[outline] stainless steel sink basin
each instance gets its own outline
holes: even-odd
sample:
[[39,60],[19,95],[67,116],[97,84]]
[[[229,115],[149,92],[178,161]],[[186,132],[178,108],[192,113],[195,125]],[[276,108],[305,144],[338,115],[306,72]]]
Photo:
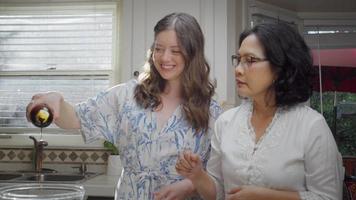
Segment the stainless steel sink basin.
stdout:
[[87,177],[84,175],[79,175],[57,174],[37,174],[35,175],[26,177],[26,180],[33,181],[69,181],[79,181],[84,179]]
[[24,173],[16,172],[0,172],[0,182],[24,182],[28,183],[33,182],[48,182],[69,183],[80,183],[85,181],[98,175],[100,174],[98,173],[88,173],[82,174],[60,173],[40,173],[28,172]]
[[23,174],[16,173],[0,173],[0,180],[9,180],[23,176],[21,175]]

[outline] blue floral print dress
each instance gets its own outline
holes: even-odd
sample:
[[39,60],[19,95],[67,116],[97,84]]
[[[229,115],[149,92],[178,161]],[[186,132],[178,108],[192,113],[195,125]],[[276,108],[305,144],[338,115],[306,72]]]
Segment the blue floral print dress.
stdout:
[[144,109],[137,105],[133,95],[137,83],[134,79],[126,83],[118,85],[106,91],[101,93],[85,102],[77,104],[75,108],[78,116],[81,121],[81,131],[86,142],[90,142],[102,138],[112,142],[118,146],[120,154],[123,170],[117,188],[115,200],[149,200],[153,199],[153,193],[158,190],[163,186],[168,185],[183,179],[175,170],[175,166],[178,155],[184,150],[190,150],[200,155],[204,163],[206,164],[210,151],[210,139],[214,128],[213,127],[215,121],[222,111],[216,101],[211,101],[210,112],[211,114],[208,133],[197,132],[187,123],[183,114],[181,106],[176,109],[173,114],[162,128],[158,131],[155,112],[150,109]]

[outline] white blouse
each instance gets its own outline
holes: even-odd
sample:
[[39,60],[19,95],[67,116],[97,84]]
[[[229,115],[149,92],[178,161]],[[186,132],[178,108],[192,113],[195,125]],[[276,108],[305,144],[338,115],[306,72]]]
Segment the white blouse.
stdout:
[[236,186],[247,185],[252,185],[281,190],[298,191],[301,199],[310,200],[328,199],[337,200],[342,199],[342,183],[344,175],[344,169],[342,166],[342,158],[338,150],[332,134],[323,116],[309,107],[301,104],[287,109],[278,108],[276,113],[272,121],[264,134],[256,144],[255,139],[255,133],[250,123],[253,107],[251,101],[244,101],[240,106],[227,111],[220,116],[216,122],[215,127],[215,132],[212,138],[212,150],[207,169],[210,176],[214,179],[218,193],[218,199],[224,199],[226,193]]

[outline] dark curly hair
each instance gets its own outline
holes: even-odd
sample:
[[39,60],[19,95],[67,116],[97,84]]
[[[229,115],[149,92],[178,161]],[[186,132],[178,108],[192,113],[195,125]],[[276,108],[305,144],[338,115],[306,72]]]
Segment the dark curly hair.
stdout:
[[[215,89],[213,84],[209,79],[210,68],[204,56],[204,37],[201,29],[198,23],[194,17],[185,13],[173,13],[166,16],[159,21],[154,28],[155,39],[159,33],[166,30],[174,30],[176,33],[179,45],[185,61],[185,65],[181,80],[182,87],[183,111],[188,122],[198,131],[205,131],[208,129],[210,113],[210,103]],[[148,59],[145,65],[145,71],[139,76],[139,83],[135,90],[135,99],[138,104],[145,108],[157,108],[161,103],[160,95],[164,90],[166,83],[157,70],[154,65],[152,55],[154,45],[152,45],[148,55]]]
[[263,45],[266,58],[271,63],[272,71],[277,74],[277,78],[274,82],[271,88],[274,89],[276,96],[276,106],[291,106],[308,100],[312,94],[313,79],[315,72],[313,66],[312,56],[309,48],[300,34],[295,29],[288,25],[283,23],[276,24],[261,24],[257,25],[251,29],[243,32],[240,36],[239,43],[240,47],[242,42],[249,35],[253,34],[258,38],[260,43]]

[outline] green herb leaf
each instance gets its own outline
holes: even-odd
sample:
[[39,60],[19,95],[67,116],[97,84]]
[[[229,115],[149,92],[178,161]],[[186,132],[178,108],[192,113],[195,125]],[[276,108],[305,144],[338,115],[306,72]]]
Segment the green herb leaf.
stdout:
[[119,152],[116,146],[112,143],[108,141],[104,141],[104,147],[111,151],[111,155],[119,155]]

